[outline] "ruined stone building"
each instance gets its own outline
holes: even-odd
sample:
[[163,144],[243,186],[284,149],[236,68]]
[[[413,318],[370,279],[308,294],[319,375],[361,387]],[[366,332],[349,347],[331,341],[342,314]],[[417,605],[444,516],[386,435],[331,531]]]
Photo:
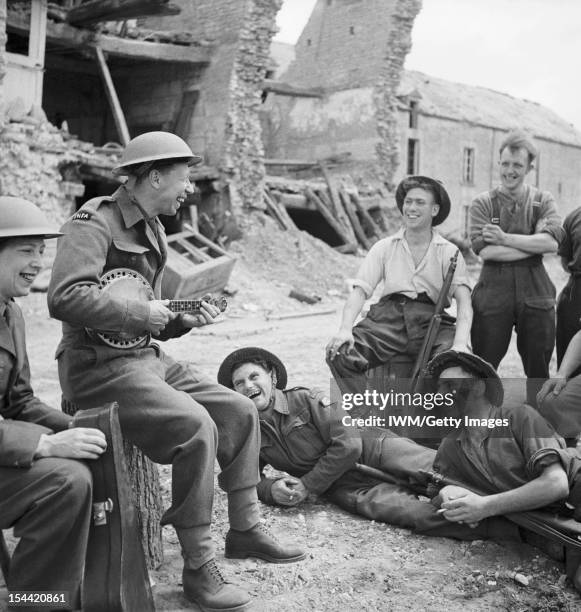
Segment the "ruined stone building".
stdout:
[[565,213],[580,202],[581,186],[576,170],[581,159],[581,135],[548,109],[489,90],[450,83],[424,75],[402,71],[415,18],[421,7],[421,0],[319,0],[295,48],[272,43],[279,0],[120,0],[108,13],[98,5],[114,5],[85,0],[0,0],[0,193],[27,193],[60,221],[86,197],[111,192],[118,183],[109,175],[123,142],[147,130],[174,130],[204,157],[204,164],[192,173],[200,189],[195,201],[207,218],[212,239],[226,229],[233,216],[244,219],[246,210],[262,207],[265,173],[304,177],[289,161],[312,163],[332,157],[343,159],[330,173],[351,176],[356,184],[378,194],[376,204],[393,205],[388,190],[404,175],[417,171],[442,178],[456,204],[444,230],[464,229],[466,207],[475,193],[490,187],[496,179],[496,150],[505,130],[521,125],[534,133],[542,153],[535,181],[556,194]]
[[[323,94],[318,97],[291,97],[272,94],[265,104],[264,139],[267,158],[318,159],[331,155],[351,153],[350,164],[342,169],[355,175],[385,177],[393,184],[407,174],[418,173],[436,177],[444,182],[452,197],[453,209],[442,231],[465,231],[467,207],[476,194],[493,186],[497,180],[498,147],[506,131],[519,126],[534,134],[540,153],[535,175],[529,179],[554,194],[564,215],[581,203],[581,134],[552,111],[538,104],[484,88],[454,83],[415,72],[398,73],[396,102],[391,106],[385,104],[385,76],[397,62],[402,66],[408,49],[405,28],[411,26],[418,4],[410,0],[319,0],[295,47],[295,59],[280,79],[297,88],[323,87]],[[395,121],[395,128],[385,136],[385,126]],[[396,149],[386,155],[386,144]],[[384,44],[389,31],[389,47]]]
[[262,197],[263,154],[257,110],[261,103],[261,85],[270,62],[269,47],[275,30],[274,21],[282,0],[178,0],[168,4],[167,0],[126,0],[107,4],[110,13],[103,12],[102,3],[77,0],[0,0],[0,91],[3,131],[0,138],[0,192],[5,193],[27,193],[62,219],[75,204],[75,197],[111,192],[117,185],[109,175],[120,147],[114,146],[148,130],[173,130],[204,156],[204,165],[194,175],[207,205],[224,210],[231,207],[238,210]]

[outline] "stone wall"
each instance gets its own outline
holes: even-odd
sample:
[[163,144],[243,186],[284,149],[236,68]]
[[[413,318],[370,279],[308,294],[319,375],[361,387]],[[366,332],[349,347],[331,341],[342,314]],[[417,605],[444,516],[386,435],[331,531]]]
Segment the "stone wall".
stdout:
[[263,191],[265,171],[264,156],[259,115],[261,104],[261,87],[269,62],[271,40],[276,31],[275,26],[276,15],[283,0],[252,0],[241,31],[230,87],[230,103],[227,118],[224,151],[220,168],[226,182],[234,182],[240,202],[232,202],[234,212],[236,213],[236,204],[246,207],[263,207]]
[[397,102],[396,94],[400,81],[405,59],[411,48],[411,33],[414,21],[421,8],[421,0],[397,0],[396,7],[384,50],[384,57],[380,67],[374,91],[375,115],[379,141],[376,146],[378,172],[385,183],[391,184],[399,165],[400,165]]
[[375,83],[381,68],[387,34],[393,27],[393,18],[399,9],[399,0],[318,0],[309,20],[297,42],[295,50],[296,58],[282,78],[287,82],[306,87],[323,87],[328,90],[361,87]]
[[194,3],[187,0],[175,0],[183,12],[178,16],[145,20],[144,25],[151,28],[187,30],[200,40],[211,42],[215,47],[210,65],[203,69],[196,84],[201,94],[194,110],[187,140],[194,150],[202,154],[207,164],[219,168],[221,193],[229,193],[233,212],[239,214],[244,208],[260,205],[264,173],[263,154],[259,118],[261,86],[269,61],[270,42],[275,32],[275,17],[283,0],[199,0]]
[[0,195],[20,196],[30,200],[39,206],[55,224],[60,226],[68,215],[75,210],[75,196],[81,196],[84,190],[82,185],[63,180],[60,168],[68,163],[74,163],[77,159],[76,155],[70,151],[60,132],[47,122],[31,121],[20,123],[6,123],[0,133]]

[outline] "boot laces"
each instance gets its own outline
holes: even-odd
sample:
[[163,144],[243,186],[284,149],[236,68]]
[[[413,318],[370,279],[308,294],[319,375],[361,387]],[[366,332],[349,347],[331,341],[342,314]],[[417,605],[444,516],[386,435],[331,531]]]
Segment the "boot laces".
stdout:
[[279,539],[275,536],[265,524],[261,523],[258,524],[258,529],[259,529],[273,540],[275,543],[280,544],[280,543]]
[[206,563],[206,568],[211,578],[215,581],[220,584],[224,584],[227,582],[223,576],[220,569],[216,563],[217,562],[213,559]]

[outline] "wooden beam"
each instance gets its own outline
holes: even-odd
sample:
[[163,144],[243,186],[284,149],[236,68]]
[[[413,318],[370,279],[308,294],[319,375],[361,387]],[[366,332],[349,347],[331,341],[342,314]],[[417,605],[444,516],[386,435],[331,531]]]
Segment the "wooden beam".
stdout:
[[107,54],[115,56],[142,60],[161,61],[196,64],[209,64],[214,49],[208,46],[182,45],[127,39],[112,36],[98,35],[97,43]]
[[106,94],[111,108],[118,134],[121,142],[125,146],[129,143],[130,137],[125,117],[108,67],[105,58],[104,54],[101,48],[97,46],[95,49],[96,58],[105,87]]
[[285,83],[270,79],[264,79],[262,87],[263,91],[272,92],[281,95],[292,97],[296,97],[319,98],[323,97],[324,93],[322,88],[310,88],[298,87]]
[[[178,45],[121,38],[114,36],[100,34],[87,29],[73,27],[65,23],[56,23],[48,21],[46,29],[46,43],[67,48],[81,49],[94,48],[98,46],[106,53],[113,56],[137,60],[145,60],[195,64],[209,64],[214,49],[210,46]],[[7,30],[29,36],[29,23],[24,20],[9,16],[7,20]]]
[[264,162],[265,166],[286,166],[313,167],[318,165],[318,162],[305,160],[278,159],[277,159],[265,159]]
[[75,25],[85,25],[103,21],[120,21],[126,19],[151,15],[175,15],[181,12],[178,6],[169,4],[167,0],[90,0],[80,5],[69,10],[66,17],[68,23]]

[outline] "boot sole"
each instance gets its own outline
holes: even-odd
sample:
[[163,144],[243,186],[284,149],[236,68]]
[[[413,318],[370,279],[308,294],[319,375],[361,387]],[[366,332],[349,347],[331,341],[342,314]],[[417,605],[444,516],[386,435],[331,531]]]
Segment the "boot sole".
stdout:
[[234,553],[225,551],[225,557],[231,559],[245,559],[251,557],[260,559],[272,563],[277,564],[294,563],[303,560],[307,557],[307,553],[303,553],[294,557],[284,558],[273,557],[264,553],[248,551],[249,552]]
[[241,612],[248,609],[251,603],[251,601],[239,605],[234,607],[223,608],[209,607],[204,605],[196,599],[187,595],[184,590],[184,595],[187,600],[195,604],[199,607],[202,612]]

